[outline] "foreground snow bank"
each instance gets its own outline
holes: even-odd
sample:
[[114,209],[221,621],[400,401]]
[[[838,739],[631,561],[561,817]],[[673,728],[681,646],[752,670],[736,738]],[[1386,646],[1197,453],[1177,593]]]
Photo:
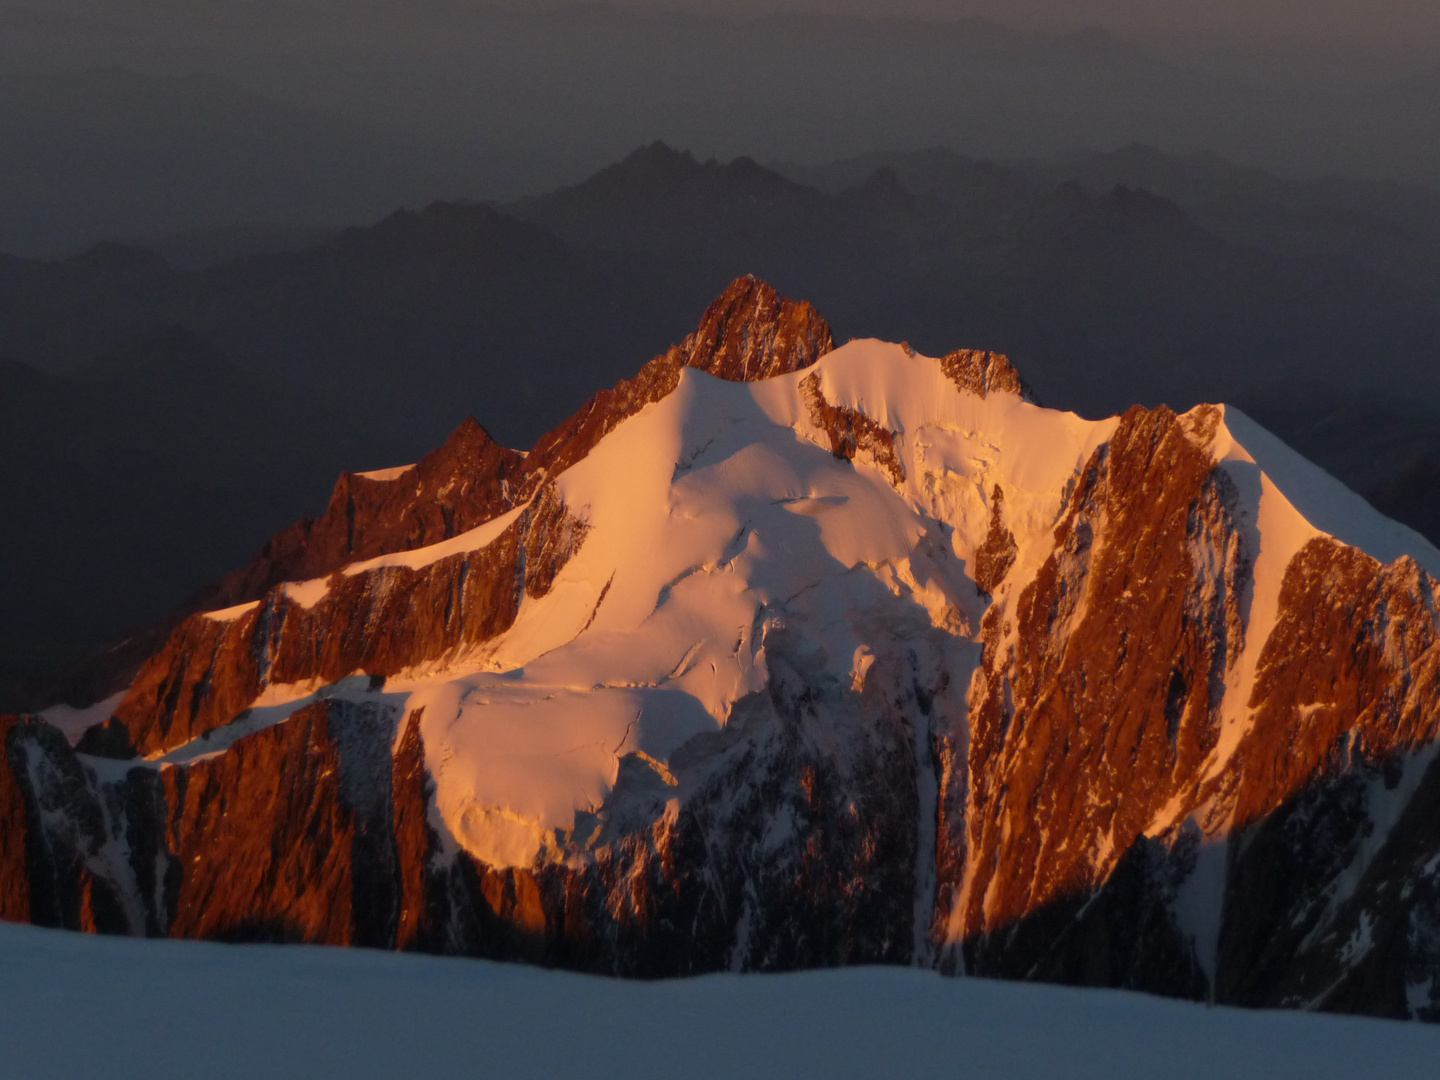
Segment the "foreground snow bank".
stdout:
[[850,969],[779,976],[717,976],[662,983],[620,982],[516,966],[371,952],[106,939],[0,923],[0,1073],[9,1077],[386,1077],[418,1076],[567,1077],[844,1077],[1169,1078],[1429,1077],[1440,1059],[1440,1028],[1328,1016],[1209,1008],[1125,993],[958,979],[904,969]]

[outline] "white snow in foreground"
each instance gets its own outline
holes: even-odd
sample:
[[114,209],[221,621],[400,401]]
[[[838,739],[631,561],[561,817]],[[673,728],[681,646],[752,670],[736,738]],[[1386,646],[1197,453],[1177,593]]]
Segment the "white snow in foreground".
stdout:
[[1433,1077],[1440,1057],[1440,1028],[1345,1017],[1210,1008],[1127,993],[941,977],[908,969],[861,968],[778,976],[728,975],[650,983],[620,981],[493,963],[360,951],[98,938],[0,923],[0,1074],[17,1080],[314,1077],[626,1078],[861,1078],[1137,1078],[1254,1080]]

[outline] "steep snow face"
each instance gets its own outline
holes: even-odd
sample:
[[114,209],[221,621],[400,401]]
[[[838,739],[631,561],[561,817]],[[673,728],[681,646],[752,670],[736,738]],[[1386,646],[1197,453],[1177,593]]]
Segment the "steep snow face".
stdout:
[[[542,599],[527,599],[513,627],[479,654],[442,672],[417,672],[411,708],[424,707],[423,734],[440,816],[459,844],[491,866],[527,866],[550,845],[587,841],[628,756],[644,763],[652,785],[679,797],[670,758],[698,736],[724,729],[736,702],[768,685],[767,642],[803,642],[807,671],[820,680],[859,689],[878,655],[904,648],[909,626],[944,630],[945,668],[956,699],[945,720],[963,744],[964,692],[974,666],[979,625],[989,600],[975,585],[975,560],[990,527],[993,492],[1004,492],[1004,521],[1017,549],[1006,574],[1012,598],[1054,552],[1054,532],[1081,471],[1116,429],[1117,418],[1093,423],[998,392],[983,398],[961,390],[936,361],[875,340],[839,348],[807,371],[753,383],[731,383],[687,369],[676,391],[625,422],[557,480],[567,510],[590,526],[586,541]],[[1326,532],[1388,559],[1405,550],[1440,568],[1440,556],[1415,535],[1392,524],[1233,410],[1197,436],[1234,473],[1257,550],[1246,650],[1228,699],[1228,727],[1211,767],[1221,769],[1238,740],[1255,659],[1268,634],[1284,569],[1305,541]],[[866,418],[890,437],[888,450],[859,446],[852,461],[836,455],[813,404],[816,389],[824,405]],[[425,549],[400,556],[411,566],[439,556]],[[480,546],[485,537],[467,534],[446,546]],[[498,535],[502,522],[474,532]]]
[[[949,662],[962,689],[974,659],[970,640],[985,603],[965,572],[988,523],[988,492],[998,483],[1006,490],[1023,556],[1038,559],[1066,495],[1065,485],[1113,427],[1038,408],[1009,395],[963,394],[934,361],[878,341],[846,345],[808,371],[755,383],[728,383],[687,369],[676,391],[620,426],[557,481],[567,509],[590,526],[586,541],[543,598],[525,604],[513,628],[484,651],[485,672],[417,689],[411,705],[424,708],[423,730],[441,817],[462,846],[492,866],[528,865],[557,834],[570,835],[611,796],[623,757],[639,754],[665,783],[671,756],[698,735],[723,729],[736,702],[768,684],[767,641],[779,631],[804,641],[807,666],[826,680],[859,688],[877,655],[893,648],[908,624],[945,629],[956,645]],[[804,381],[817,379],[825,403],[861,414],[891,433],[904,480],[862,450],[853,463],[834,454],[807,406]]]
[[[1011,392],[972,393],[937,360],[879,341],[858,341],[831,352],[810,369],[757,382],[729,382],[686,368],[676,390],[618,426],[554,482],[568,512],[588,526],[585,540],[542,597],[525,597],[513,627],[476,651],[422,664],[388,681],[421,714],[426,764],[436,782],[435,809],[452,840],[492,867],[522,866],[601,837],[600,817],[625,818],[616,790],[623,761],[635,762],[647,802],[683,796],[670,759],[697,740],[724,730],[737,703],[771,684],[770,655],[779,645],[808,681],[862,690],[870,672],[900,665],[916,634],[934,630],[947,697],[941,731],[916,733],[917,741],[943,735],[963,749],[968,739],[966,698],[987,609],[1012,617],[1024,588],[1056,552],[1056,532],[1085,466],[1103,454],[1120,418],[1094,422],[1034,405]],[[1223,773],[1249,726],[1249,696],[1259,656],[1275,623],[1282,579],[1295,553],[1316,536],[1331,535],[1386,562],[1408,553],[1430,572],[1440,571],[1440,554],[1410,531],[1389,521],[1237,411],[1201,408],[1180,423],[1234,482],[1253,567],[1242,653],[1225,683],[1222,732],[1206,766],[1211,779]],[[526,510],[519,507],[449,541],[349,565],[346,577],[392,567],[422,568],[494,542]],[[993,581],[976,568],[1000,509],[1011,550]],[[286,585],[286,597],[309,609],[328,594],[327,578]],[[1178,825],[1191,806],[1177,796],[1146,831],[1156,836]],[[284,687],[271,687],[257,705],[283,705]],[[255,604],[212,613],[212,620],[235,620]],[[1000,648],[1013,648],[1013,619],[1005,618]]]
[[1223,407],[1224,420],[1214,439],[1214,457],[1234,480],[1243,497],[1238,512],[1249,532],[1254,561],[1253,584],[1246,629],[1246,646],[1233,677],[1227,682],[1222,735],[1208,768],[1210,777],[1218,776],[1229,763],[1249,725],[1249,699],[1261,653],[1275,627],[1283,578],[1295,554],[1313,539],[1330,536],[1387,564],[1409,555],[1429,574],[1440,578],[1440,553],[1418,533],[1377,513],[1364,500],[1233,407]]
[[[259,568],[263,599],[188,620],[141,671],[111,725],[56,711],[75,745],[40,721],[1,718],[4,851],[24,854],[26,881],[66,879],[33,918],[118,932],[264,934],[524,959],[637,976],[885,962],[1021,978],[1098,981],[1217,1001],[1372,1009],[1372,970],[1388,973],[1390,1014],[1440,1017],[1439,818],[1440,552],[1381,516],[1232,409],[1136,410],[1098,423],[1035,406],[1004,358],[969,352],[932,360],[900,346],[865,340],[753,383],[725,381],[668,357],[586,406],[542,450],[498,459],[477,428],[458,441],[476,452],[425,460],[359,556],[336,502],[324,559],[291,554]],[[0,908],[27,918],[31,895],[0,888]],[[468,485],[462,512],[439,501],[452,483]],[[244,808],[245,830],[229,830],[216,807]],[[727,322],[723,340],[748,350],[749,331]]]

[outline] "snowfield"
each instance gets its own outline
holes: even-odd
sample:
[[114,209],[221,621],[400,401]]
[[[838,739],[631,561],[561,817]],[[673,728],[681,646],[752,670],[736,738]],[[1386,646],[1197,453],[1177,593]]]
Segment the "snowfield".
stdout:
[[907,969],[861,968],[777,976],[727,975],[654,983],[614,981],[519,966],[363,951],[112,939],[0,923],[0,1074],[13,1080],[312,1077],[623,1078],[950,1078],[1223,1078],[1227,1080],[1433,1077],[1440,1058],[1440,1028],[1342,1017],[1211,1008],[1128,993],[958,979]]
[[[498,636],[422,654],[377,683],[362,669],[330,683],[268,683],[233,722],[151,754],[154,770],[224,755],[239,741],[324,698],[384,706],[395,720],[414,716],[432,789],[425,803],[442,870],[461,848],[491,869],[594,865],[595,851],[678,818],[686,799],[711,798],[698,822],[765,870],[773,850],[798,849],[795,812],[782,799],[754,814],[728,746],[750,739],[752,774],[820,759],[848,780],[914,776],[914,872],[900,881],[915,914],[910,953],[922,967],[967,939],[965,879],[947,924],[934,928],[938,808],[932,734],[963,750],[986,613],[1009,613],[1057,547],[1056,529],[1086,464],[1120,425],[1040,408],[1012,392],[968,393],[935,361],[893,344],[853,341],[802,372],[741,384],[685,369],[675,390],[617,425],[549,488],[584,539]],[[924,969],[867,968],[640,983],[483,962],[369,952],[95,938],[0,924],[0,1077],[182,1076],[815,1077],[1399,1077],[1440,1075],[1440,1028],[1288,1012],[1244,1012],[1117,992],[946,978]],[[1221,734],[1197,765],[1197,782],[1228,770],[1256,714],[1257,667],[1278,617],[1285,569],[1310,540],[1329,535],[1387,562],[1404,555],[1440,577],[1440,551],[1367,505],[1235,410],[1201,405],[1179,421],[1187,438],[1233,481],[1234,541],[1256,560],[1236,613],[1245,630],[1216,706]],[[1214,987],[1226,894],[1226,820],[1215,820],[1174,898],[1173,915]],[[434,546],[384,555],[282,589],[293,604],[314,609],[345,576],[374,573],[373,590],[388,589],[386,568],[417,569],[495,544],[528,504]],[[1317,876],[1329,905],[1347,898],[1410,802],[1432,758],[1421,755],[1394,784],[1387,772],[1366,779],[1366,835],[1340,888]],[[764,733],[781,722],[759,692],[773,686],[814,699],[803,760]],[[1144,836],[1175,836],[1196,806],[1181,790],[1146,811]],[[897,744],[872,737],[925,688],[927,718]],[[755,907],[736,901],[731,969],[762,965],[750,952]],[[1002,509],[1008,559],[981,592],[990,529]],[[115,701],[87,711],[56,709],[45,714],[73,741]],[[1106,881],[1121,852],[1105,842],[1082,852],[1096,882]],[[831,445],[835,413],[848,417],[853,462]],[[993,619],[997,656],[1019,633],[1010,617]],[[1430,1005],[1429,984],[1407,975],[1412,1013]],[[1341,960],[1353,966],[1372,944],[1368,923]],[[239,619],[260,601],[208,614],[218,622]],[[775,928],[805,927],[776,906]],[[521,544],[517,596],[527,583]]]
[[[618,821],[685,794],[674,755],[725,729],[735,703],[770,682],[766,635],[805,640],[816,677],[859,688],[887,648],[901,658],[931,627],[944,630],[952,696],[946,714],[965,716],[965,691],[979,656],[978,627],[990,599],[978,595],[970,576],[992,514],[992,492],[1001,487],[1018,552],[999,594],[1017,593],[1054,551],[1053,531],[1086,460],[1114,434],[1120,418],[1091,422],[998,392],[983,398],[959,389],[935,360],[880,341],[854,341],[802,371],[750,383],[729,382],[686,368],[675,391],[622,423],[556,481],[565,507],[588,528],[585,541],[542,599],[527,598],[512,628],[476,653],[450,655],[387,679],[385,696],[406,714],[422,708],[426,766],[438,784],[433,829],[493,867],[525,867],[567,847],[609,840],[595,830],[601,812]],[[1216,424],[1209,447],[1242,492],[1241,521],[1257,559],[1243,655],[1226,689],[1222,736],[1207,772],[1222,773],[1248,727],[1256,663],[1273,626],[1284,569],[1306,541],[1328,533],[1387,562],[1407,553],[1440,577],[1440,554],[1418,535],[1378,515],[1352,493],[1234,409],[1200,407],[1186,418],[1195,425]],[[891,464],[862,451],[853,463],[836,458],[806,405],[807,382],[829,403],[866,417],[894,437]],[[519,508],[443,543],[349,565],[345,575],[402,565],[414,569],[493,543],[524,509]],[[243,731],[282,721],[323,687],[268,686]],[[327,578],[285,585],[290,599],[310,608],[327,594]],[[163,759],[184,762],[217,749],[208,738]],[[1179,809],[1156,818],[1151,835],[1173,828]],[[257,605],[252,602],[208,615],[231,621]]]

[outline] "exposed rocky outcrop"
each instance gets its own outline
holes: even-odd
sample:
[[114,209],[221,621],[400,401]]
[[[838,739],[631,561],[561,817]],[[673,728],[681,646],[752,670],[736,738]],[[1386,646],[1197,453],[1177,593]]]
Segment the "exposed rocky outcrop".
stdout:
[[28,829],[24,853],[5,851],[7,880],[29,883],[28,913],[7,907],[7,916],[47,925],[102,932],[253,941],[295,941],[392,947],[396,942],[401,902],[399,861],[391,818],[391,751],[396,729],[395,708],[333,699],[298,710],[288,721],[241,739],[225,753],[180,767],[111,765],[72,751],[58,731],[35,719],[10,725],[8,764],[0,777],[25,803],[8,822]]
[[456,537],[531,500],[547,480],[580,460],[618,423],[675,390],[681,369],[691,367],[732,382],[761,379],[808,367],[834,347],[830,328],[809,303],[787,300],[761,280],[749,275],[738,279],[706,310],[696,331],[645,366],[636,376],[594,396],[568,421],[541,438],[528,454],[499,446],[472,418],[461,424],[443,446],[396,476],[378,477],[346,472],[339,480],[322,517],[300,521],[270,539],[251,563],[206,589],[174,615],[89,658],[54,685],[56,696],[75,704],[91,704],[131,684],[147,659],[160,649],[186,616],[259,600],[281,583],[324,577],[353,562],[416,549]]
[[18,922],[31,922],[30,881],[28,870],[29,832],[24,789],[8,760],[8,748],[11,734],[21,722],[18,717],[0,717],[0,747],[6,750],[5,758],[0,759],[0,919]]
[[830,327],[809,304],[781,298],[770,286],[750,275],[736,280],[706,312],[697,331],[645,366],[638,375],[592,397],[569,421],[540,439],[526,458],[525,469],[537,479],[556,475],[583,458],[610,430],[648,404],[668,396],[678,384],[681,371],[687,366],[728,381],[753,381],[808,368],[834,347]]
[[[28,885],[28,920],[39,925],[108,933],[154,934],[160,925],[154,910],[146,905],[153,897],[155,864],[143,865],[146,852],[155,849],[162,822],[144,814],[145,780],[133,785],[125,765],[108,771],[115,782],[104,785],[96,768],[73,752],[61,732],[36,717],[0,719],[0,726],[7,727],[4,760],[0,765],[0,790],[11,792],[4,825],[8,836],[3,873],[10,884],[6,891],[7,909],[16,910],[21,879]],[[125,813],[123,807],[133,803],[134,814]]]
[[977,549],[972,570],[972,576],[978,588],[986,593],[993,593],[1009,571],[1016,558],[1018,550],[1014,534],[1005,526],[1003,514],[1004,500],[1003,489],[996,483],[991,492],[991,516],[986,538],[982,545]]
[[[978,941],[1063,899],[1103,884],[1165,804],[1197,785],[1199,767],[1215,744],[1225,675],[1241,648],[1239,601],[1250,571],[1249,557],[1234,518],[1235,495],[1225,473],[1213,467],[1208,451],[1169,410],[1127,412],[1107,446],[1098,450],[1082,474],[1055,535],[1055,550],[1031,583],[989,609],[983,631],[985,652],[971,707],[966,818],[969,876],[956,888],[961,938]],[[971,962],[983,965],[983,944]]]
[[836,457],[852,461],[862,453],[884,470],[893,484],[900,485],[905,481],[905,468],[896,453],[894,433],[860,411],[850,408],[832,405],[825,399],[818,376],[811,375],[800,384],[802,400],[815,427],[826,437],[830,450]]
[[397,476],[375,477],[345,472],[339,479],[325,513],[318,520],[303,520],[273,537],[251,564],[222,580],[196,600],[197,609],[219,609],[256,599],[281,582],[320,578],[351,562],[422,547],[455,537],[514,507],[509,481],[520,469],[525,454],[499,446],[473,419],[466,419],[441,447]]
[[941,366],[947,377],[963,391],[974,394],[982,399],[992,392],[1011,394],[1033,403],[1037,401],[1030,388],[1006,356],[992,352],[976,350],[957,350],[940,359]]
[[258,941],[290,941],[394,947],[399,915],[399,868],[391,819],[390,750],[396,731],[396,709],[382,705],[329,701],[305,707],[285,722],[243,739],[222,756],[162,772],[168,813],[166,849],[181,869],[169,931],[172,936]]
[[1234,817],[1244,825],[1272,812],[1293,793],[1337,768],[1361,761],[1375,765],[1399,759],[1434,740],[1440,730],[1440,651],[1436,583],[1409,557],[1386,566],[1362,552],[1326,537],[1310,541],[1288,565],[1280,595],[1278,621],[1262,652],[1252,699],[1254,721],[1237,751],[1241,777],[1235,793]]
[[500,447],[472,418],[464,422],[440,448],[400,475],[383,480],[347,473],[340,478],[325,514],[316,521],[303,521],[272,538],[254,562],[222,582],[198,602],[205,608],[221,608],[257,599],[279,583],[325,576],[343,565],[393,552],[412,550],[452,538],[528,501],[544,481],[584,457],[601,437],[629,415],[674,391],[681,368],[688,366],[732,382],[762,379],[807,367],[834,347],[829,327],[808,303],[788,301],[754,276],[737,279],[705,313],[697,330],[662,356],[655,358],[633,379],[593,396],[572,419],[540,439],[529,454]]
[[1282,586],[1279,620],[1263,651],[1253,697],[1254,722],[1237,749],[1231,788],[1237,829],[1221,947],[1226,982],[1218,988],[1227,997],[1247,1004],[1284,1005],[1313,1002],[1345,1010],[1435,1018],[1440,965],[1434,937],[1440,841],[1434,817],[1440,775],[1433,764],[1440,713],[1435,582],[1408,557],[1387,566],[1330,538],[1316,538],[1291,561]]
[[419,566],[383,565],[353,573],[337,572],[322,582],[323,594],[311,602],[295,599],[284,584],[275,587],[260,601],[238,611],[189,617],[142,669],[116,712],[138,753],[149,756],[163,753],[209,733],[243,712],[269,685],[328,685],[359,671],[376,680],[480,646],[511,626],[524,596],[544,596],[557,572],[582,544],[587,526],[568,514],[549,486],[489,543]]
[[[71,744],[38,717],[0,719],[0,916],[102,932],[363,945],[521,960],[634,977],[865,963],[931,964],[949,972],[1124,987],[1214,1001],[1440,1019],[1440,605],[1435,582],[1411,556],[1386,564],[1315,530],[1262,582],[1256,499],[1238,482],[1221,410],[1132,409],[1078,445],[1053,490],[1036,490],[1038,471],[997,472],[1001,438],[973,428],[975,415],[1036,421],[1022,381],[1002,356],[956,352],[938,363],[962,394],[952,412],[913,426],[872,416],[843,365],[800,375],[831,343],[815,313],[743,278],[708,312],[701,329],[518,459],[466,428],[439,455],[388,481],[345,480],[327,517],[236,589],[266,588],[233,609],[189,616],[146,663],[114,718]],[[586,563],[605,530],[566,504],[564,473],[622,421],[670,395],[687,365],[728,380],[793,374],[765,407],[789,417],[748,470],[781,469],[778,446],[811,469],[763,500],[783,523],[767,536],[725,517],[723,556],[685,570],[723,583],[829,527],[839,538],[787,597],[769,591],[719,654],[751,681],[725,701],[723,723],[699,722],[672,751],[628,740],[648,703],[623,715],[595,796],[558,827],[510,812],[538,837],[538,854],[486,856],[439,797],[449,750],[432,736],[438,699],[382,692],[387,681],[458,671],[446,692],[501,703],[532,661],[494,661],[506,632],[531,626],[529,605],[579,595],[564,632],[585,635],[623,592],[613,571]],[[852,503],[909,513],[903,558],[878,547],[838,556],[869,521],[831,516]],[[660,673],[593,687],[677,708],[694,648]],[[515,726],[542,724],[540,700],[571,700],[596,679],[551,672]],[[702,516],[674,480],[657,516],[691,522]],[[840,590],[811,608],[802,599],[833,571]],[[1254,619],[1260,588],[1271,588],[1274,622]],[[643,603],[645,620],[664,612],[670,585]],[[945,509],[914,511],[921,486]],[[540,662],[557,650],[548,636],[527,655]],[[303,584],[282,575],[302,566],[321,571]]]

